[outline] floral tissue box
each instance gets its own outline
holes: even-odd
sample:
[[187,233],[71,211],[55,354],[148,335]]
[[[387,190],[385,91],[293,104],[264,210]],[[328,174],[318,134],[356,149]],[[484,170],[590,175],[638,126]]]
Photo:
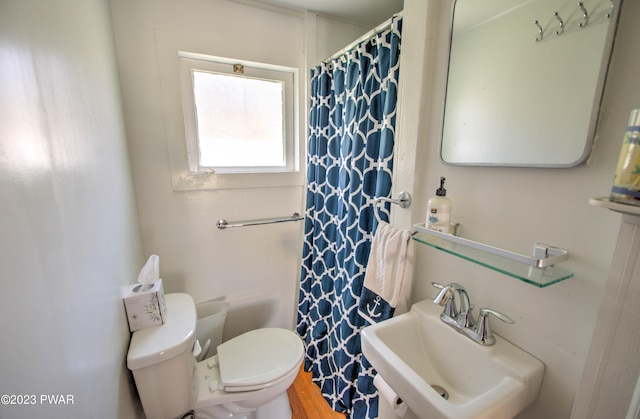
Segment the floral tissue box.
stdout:
[[125,292],[124,301],[129,327],[131,332],[154,326],[160,325],[166,322],[166,307],[162,282],[161,278],[142,289],[142,284],[138,283],[129,286]]

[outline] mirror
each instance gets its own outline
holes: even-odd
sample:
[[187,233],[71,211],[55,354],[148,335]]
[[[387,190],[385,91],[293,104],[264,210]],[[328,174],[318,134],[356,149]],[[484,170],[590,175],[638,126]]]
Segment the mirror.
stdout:
[[456,0],[454,6],[449,67],[440,153],[443,163],[460,165],[493,166],[572,167],[585,161],[590,152],[617,19],[618,1],[600,0],[517,0]]

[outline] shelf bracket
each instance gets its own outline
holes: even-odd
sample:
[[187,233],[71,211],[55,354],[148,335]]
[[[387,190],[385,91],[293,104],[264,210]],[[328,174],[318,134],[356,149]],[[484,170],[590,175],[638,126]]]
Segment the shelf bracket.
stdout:
[[535,242],[533,249],[533,261],[536,267],[544,268],[569,259],[569,255],[568,251],[544,244]]

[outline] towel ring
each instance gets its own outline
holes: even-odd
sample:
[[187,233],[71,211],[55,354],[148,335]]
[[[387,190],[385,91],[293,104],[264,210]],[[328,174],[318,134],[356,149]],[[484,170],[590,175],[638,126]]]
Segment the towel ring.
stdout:
[[399,206],[402,208],[407,208],[411,206],[412,200],[411,196],[408,192],[404,192],[404,191],[399,194],[397,199],[393,199],[385,197],[381,197],[375,198],[374,203],[374,210],[376,219],[380,222],[382,221],[379,214],[378,210],[379,210],[378,203],[388,202]]

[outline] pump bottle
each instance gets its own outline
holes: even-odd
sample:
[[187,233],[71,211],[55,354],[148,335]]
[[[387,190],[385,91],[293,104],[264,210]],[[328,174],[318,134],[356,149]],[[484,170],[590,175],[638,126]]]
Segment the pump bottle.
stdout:
[[444,188],[445,178],[441,176],[440,181],[440,186],[436,191],[436,196],[432,197],[428,202],[426,221],[426,226],[428,229],[450,234],[450,227],[452,208],[452,203],[450,199],[446,197],[446,189]]

